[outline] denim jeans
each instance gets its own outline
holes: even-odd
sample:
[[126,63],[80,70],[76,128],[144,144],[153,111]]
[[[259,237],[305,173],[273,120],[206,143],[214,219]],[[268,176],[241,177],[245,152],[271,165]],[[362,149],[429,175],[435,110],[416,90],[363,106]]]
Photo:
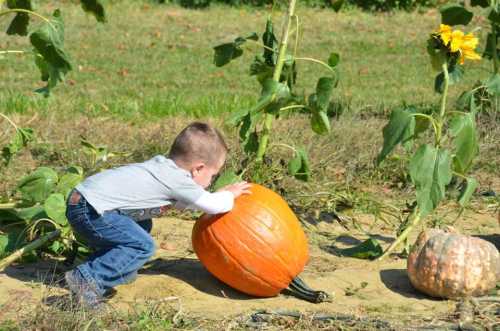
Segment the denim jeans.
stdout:
[[155,249],[155,242],[149,233],[152,227],[152,223],[150,219],[138,222],[127,216],[121,214],[117,211],[105,212],[100,216],[82,195],[78,200],[68,199],[66,215],[74,232],[88,244],[94,251],[86,261],[75,269],[84,281],[94,285],[99,295],[103,295],[110,289],[118,285],[133,281],[137,275],[137,271],[145,264],[154,253]]

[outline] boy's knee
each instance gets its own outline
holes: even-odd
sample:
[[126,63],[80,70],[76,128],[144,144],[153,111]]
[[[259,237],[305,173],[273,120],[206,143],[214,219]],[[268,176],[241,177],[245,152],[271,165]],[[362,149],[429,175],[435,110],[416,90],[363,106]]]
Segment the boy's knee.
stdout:
[[151,237],[147,238],[145,238],[142,242],[142,249],[144,253],[147,257],[151,257],[154,253],[156,249],[156,246],[153,238]]

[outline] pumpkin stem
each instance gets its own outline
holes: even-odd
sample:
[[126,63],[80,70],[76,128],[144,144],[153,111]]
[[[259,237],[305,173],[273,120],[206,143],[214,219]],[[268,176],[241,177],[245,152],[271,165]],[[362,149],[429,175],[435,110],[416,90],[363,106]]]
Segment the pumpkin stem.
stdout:
[[323,291],[316,291],[310,288],[301,278],[297,276],[292,281],[288,286],[287,291],[292,295],[298,298],[314,303],[319,303],[327,301],[331,301],[331,297],[327,293]]

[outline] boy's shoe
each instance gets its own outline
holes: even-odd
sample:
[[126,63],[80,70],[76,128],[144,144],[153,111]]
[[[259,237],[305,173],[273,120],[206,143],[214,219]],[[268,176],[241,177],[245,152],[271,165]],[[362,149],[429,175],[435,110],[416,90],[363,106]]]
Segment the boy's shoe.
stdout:
[[91,284],[78,277],[71,271],[67,271],[65,274],[65,278],[66,284],[69,289],[77,298],[79,303],[85,307],[92,310],[105,310],[104,298],[98,294],[94,286]]

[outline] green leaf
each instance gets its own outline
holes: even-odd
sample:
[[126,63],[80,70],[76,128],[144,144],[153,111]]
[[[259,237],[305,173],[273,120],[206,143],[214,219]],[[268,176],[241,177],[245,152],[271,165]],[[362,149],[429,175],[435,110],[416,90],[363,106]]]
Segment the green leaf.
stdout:
[[9,144],[2,149],[2,158],[4,159],[4,163],[7,165],[9,164],[13,156],[19,152],[22,148],[26,147],[28,143],[34,140],[34,134],[32,128],[18,128],[15,133]]
[[213,185],[213,190],[218,190],[221,188],[234,183],[241,181],[241,177],[237,175],[236,174],[235,172],[231,170],[227,170],[221,174]]
[[9,228],[9,232],[6,234],[0,234],[0,257],[6,256],[17,249],[23,246],[26,242],[26,232],[24,228],[20,227],[16,227],[12,228]]
[[329,133],[331,129],[330,125],[330,121],[326,112],[322,111],[317,111],[319,112],[313,112],[311,118],[311,127],[314,132],[318,134],[323,135]]
[[47,78],[48,73],[47,86],[36,91],[48,96],[50,93],[51,89],[55,87],[58,82],[62,82],[65,76],[72,68],[69,57],[64,48],[64,24],[59,10],[55,10],[49,25],[46,21],[39,29],[30,34],[30,41],[36,52],[41,58],[36,57],[35,61],[37,65],[41,70],[43,77]]
[[465,110],[470,108],[471,102],[474,102],[475,95],[475,91],[473,90],[468,90],[470,91],[466,91],[462,92],[462,93],[457,100],[456,104],[458,109],[460,109]]
[[450,133],[453,138],[454,136],[453,142],[455,146],[455,152],[453,158],[453,167],[456,172],[464,175],[470,169],[473,160],[479,151],[475,123],[475,113],[467,113],[463,115],[457,115],[452,118],[450,122]]
[[489,94],[496,96],[500,96],[500,74],[496,73],[490,77],[484,84]]
[[20,218],[27,221],[30,221],[42,218],[44,218],[46,215],[45,211],[43,207],[44,206],[36,205],[35,206],[19,209],[16,210],[16,216]]
[[18,185],[18,189],[22,194],[22,199],[26,201],[37,202],[43,202],[52,192],[55,187],[58,180],[58,175],[53,169],[45,167],[38,167],[34,172],[29,175],[22,178]]
[[265,31],[262,36],[262,40],[265,47],[263,53],[263,57],[265,64],[273,70],[274,66],[275,66],[276,52],[275,52],[278,42],[274,34],[273,28],[273,24],[269,16],[266,22],[266,26]]
[[60,249],[64,246],[58,241],[53,241],[51,245],[50,244],[50,249],[54,254],[58,254],[60,253]]
[[225,123],[231,126],[235,126],[235,127],[239,125],[249,113],[249,110],[247,109],[239,109],[238,111],[232,112],[226,120]]
[[[28,30],[29,22],[30,18],[28,13],[21,12],[17,12],[15,16],[11,22],[6,32],[9,35],[18,35],[25,36],[28,34]],[[33,6],[31,0],[7,0],[7,7],[10,9],[24,9],[28,10],[33,11]]]
[[14,222],[22,221],[24,219],[19,218],[15,209],[0,209],[0,226],[4,224],[6,224]]
[[473,13],[469,11],[464,7],[460,5],[456,4],[449,4],[440,8],[442,19],[442,23],[448,25],[454,26],[455,25],[467,25],[472,19]]
[[[484,49],[484,51],[482,55],[485,58],[491,59],[493,58],[494,50],[495,42],[494,44],[494,39],[495,39],[492,33],[491,32],[487,34],[486,45]],[[500,59],[500,48],[499,50],[497,46],[497,57],[499,57]],[[498,28],[494,27],[497,29],[497,33],[498,31],[499,33]]]
[[333,90],[336,84],[336,79],[329,77],[321,77],[318,81],[316,88],[316,106],[318,110],[322,111],[326,111],[330,102]]
[[333,0],[331,3],[331,5],[332,9],[336,12],[339,12],[345,1],[343,0]]
[[8,235],[4,234],[0,234],[0,258],[4,256],[6,252],[6,249],[9,241],[8,239]]
[[338,53],[332,52],[329,57],[328,60],[328,64],[331,68],[335,68],[338,64],[340,60],[340,55]]
[[[453,64],[455,65],[451,65],[448,67],[449,75],[449,86],[453,85],[457,83],[462,79],[464,71],[461,65],[459,65]],[[442,93],[444,88],[444,73],[442,72],[436,76],[435,81],[435,91],[438,93]]]
[[493,8],[492,8],[488,16],[488,20],[491,22],[496,24],[500,24],[500,13],[496,10]]
[[412,136],[415,131],[415,118],[412,114],[412,112],[407,109],[396,109],[391,113],[390,117],[389,122],[383,129],[383,136],[384,140],[383,147],[377,158],[376,162],[378,166],[392,151],[399,143],[403,142],[405,138]]
[[257,55],[252,63],[250,67],[250,75],[252,76],[256,76],[258,81],[262,85],[264,81],[273,77],[274,66],[271,66],[267,64],[265,60],[261,55]]
[[480,6],[484,8],[490,7],[489,6],[489,0],[471,0],[470,5],[473,6]]
[[421,217],[424,217],[434,210],[445,195],[445,188],[450,182],[452,177],[451,164],[451,158],[448,151],[425,144],[418,149],[410,161],[409,170],[412,181],[416,188],[417,202]]
[[64,197],[67,197],[73,188],[80,183],[83,179],[83,174],[70,172],[68,172],[61,176],[61,177],[58,183],[57,182],[56,192],[60,193],[64,195]]
[[249,39],[254,40],[258,40],[258,37],[256,33],[252,33],[252,34],[245,38],[241,37],[237,37],[233,42],[229,43],[225,43],[214,47],[214,62],[217,67],[224,66],[232,60],[237,58],[243,54],[243,50],[239,47],[243,44]]
[[383,250],[381,246],[377,240],[372,238],[370,238],[356,246],[350,248],[344,249],[340,249],[339,252],[342,256],[354,257],[362,259],[368,259],[372,260],[382,255],[383,254]]
[[259,145],[259,139],[258,134],[254,131],[255,132],[251,132],[247,139],[244,142],[244,146],[243,146],[245,154],[253,154],[257,153]]
[[464,207],[469,203],[470,199],[478,186],[479,185],[477,181],[473,178],[466,178],[466,183],[463,187],[461,191],[461,193],[458,199],[459,204],[463,207]]
[[235,43],[226,43],[217,46],[213,48],[215,53],[214,56],[214,62],[217,67],[223,66],[227,64],[232,60],[239,57],[243,54],[243,50],[235,45]]
[[65,215],[66,209],[65,197],[59,193],[54,193],[49,196],[46,200],[44,204],[44,209],[49,218],[53,220],[58,224],[62,226],[67,225],[67,220]]
[[291,175],[300,180],[304,181],[308,181],[310,177],[310,168],[308,159],[305,150],[301,148],[297,148],[294,158],[291,159],[288,164],[288,170]]
[[103,6],[99,0],[81,0],[81,4],[84,11],[88,12],[95,16],[95,17],[97,21],[102,23],[106,22],[106,18],[105,11]]

